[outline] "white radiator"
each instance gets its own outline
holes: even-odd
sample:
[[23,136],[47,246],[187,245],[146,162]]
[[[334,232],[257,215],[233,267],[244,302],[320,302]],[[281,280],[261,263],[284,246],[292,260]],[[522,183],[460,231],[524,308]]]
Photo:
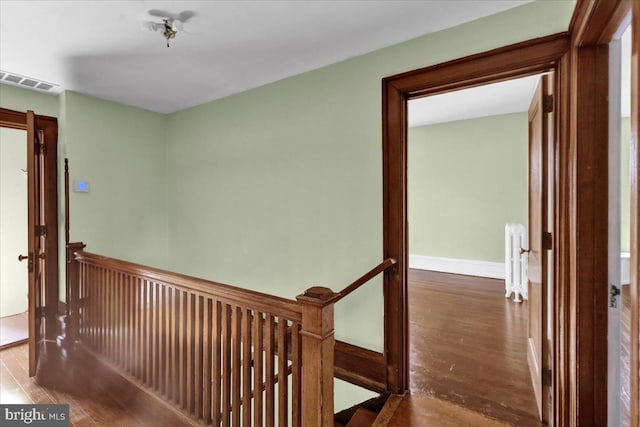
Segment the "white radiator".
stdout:
[[508,298],[514,293],[514,302],[522,302],[521,297],[528,300],[528,240],[526,228],[521,224],[506,224],[505,229],[505,287],[506,293],[505,297]]

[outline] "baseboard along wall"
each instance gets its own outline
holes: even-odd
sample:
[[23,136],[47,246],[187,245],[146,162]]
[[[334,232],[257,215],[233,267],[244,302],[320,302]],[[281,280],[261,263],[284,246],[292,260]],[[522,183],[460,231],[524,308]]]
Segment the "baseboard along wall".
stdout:
[[474,260],[449,258],[410,254],[409,257],[409,268],[442,272],[499,279],[505,280],[505,263]]
[[[505,263],[474,260],[439,257],[428,256],[415,254],[409,254],[409,268],[473,276],[500,279],[505,280]],[[621,277],[621,284],[626,285],[630,283],[630,254],[622,251],[620,259],[621,265],[620,269]]]

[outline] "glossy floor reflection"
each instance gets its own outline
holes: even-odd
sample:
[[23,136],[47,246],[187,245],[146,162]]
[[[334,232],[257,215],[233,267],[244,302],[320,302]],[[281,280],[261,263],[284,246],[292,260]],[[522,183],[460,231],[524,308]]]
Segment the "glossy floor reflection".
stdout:
[[508,425],[527,426],[540,426],[526,358],[527,328],[527,303],[516,303],[504,297],[504,281],[417,270],[409,270],[410,335],[410,385],[412,394],[434,397]]
[[70,407],[71,426],[81,427],[90,426],[142,426],[146,425],[129,414],[116,402],[108,397],[99,389],[92,387],[90,383],[84,384],[78,384],[78,392],[72,394],[42,387],[36,383],[34,379],[28,377],[28,346],[24,344],[0,351],[0,403],[8,404],[55,403],[68,403]]

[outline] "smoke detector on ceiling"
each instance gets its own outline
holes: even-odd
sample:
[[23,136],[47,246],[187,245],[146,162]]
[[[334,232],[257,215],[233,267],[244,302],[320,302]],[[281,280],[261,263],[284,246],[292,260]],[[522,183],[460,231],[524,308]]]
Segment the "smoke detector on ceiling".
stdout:
[[50,94],[58,94],[62,92],[62,88],[58,85],[53,83],[47,82],[34,78],[2,70],[0,70],[0,83],[7,84],[23,88],[30,89]]

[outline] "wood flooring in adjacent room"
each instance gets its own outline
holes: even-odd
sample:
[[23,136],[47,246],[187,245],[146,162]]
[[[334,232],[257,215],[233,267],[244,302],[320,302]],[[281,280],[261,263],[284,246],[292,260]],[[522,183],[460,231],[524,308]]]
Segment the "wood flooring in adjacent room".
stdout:
[[28,335],[28,312],[2,317],[0,319],[0,349],[19,343],[26,342]]
[[[461,407],[469,412],[459,411],[465,418],[459,418],[460,426],[469,425],[467,420],[475,419],[473,426],[483,420],[483,425],[540,426],[526,358],[527,328],[527,305],[504,298],[504,281],[498,280],[418,270],[409,270],[410,338],[410,377],[411,397],[404,402],[405,408],[400,407],[396,414],[413,413],[419,418],[443,416],[447,414],[446,405],[453,404],[451,408]],[[443,420],[428,424],[435,426],[455,425],[456,420]],[[406,425],[420,425],[412,422],[408,419]],[[444,402],[434,407],[438,400]]]

